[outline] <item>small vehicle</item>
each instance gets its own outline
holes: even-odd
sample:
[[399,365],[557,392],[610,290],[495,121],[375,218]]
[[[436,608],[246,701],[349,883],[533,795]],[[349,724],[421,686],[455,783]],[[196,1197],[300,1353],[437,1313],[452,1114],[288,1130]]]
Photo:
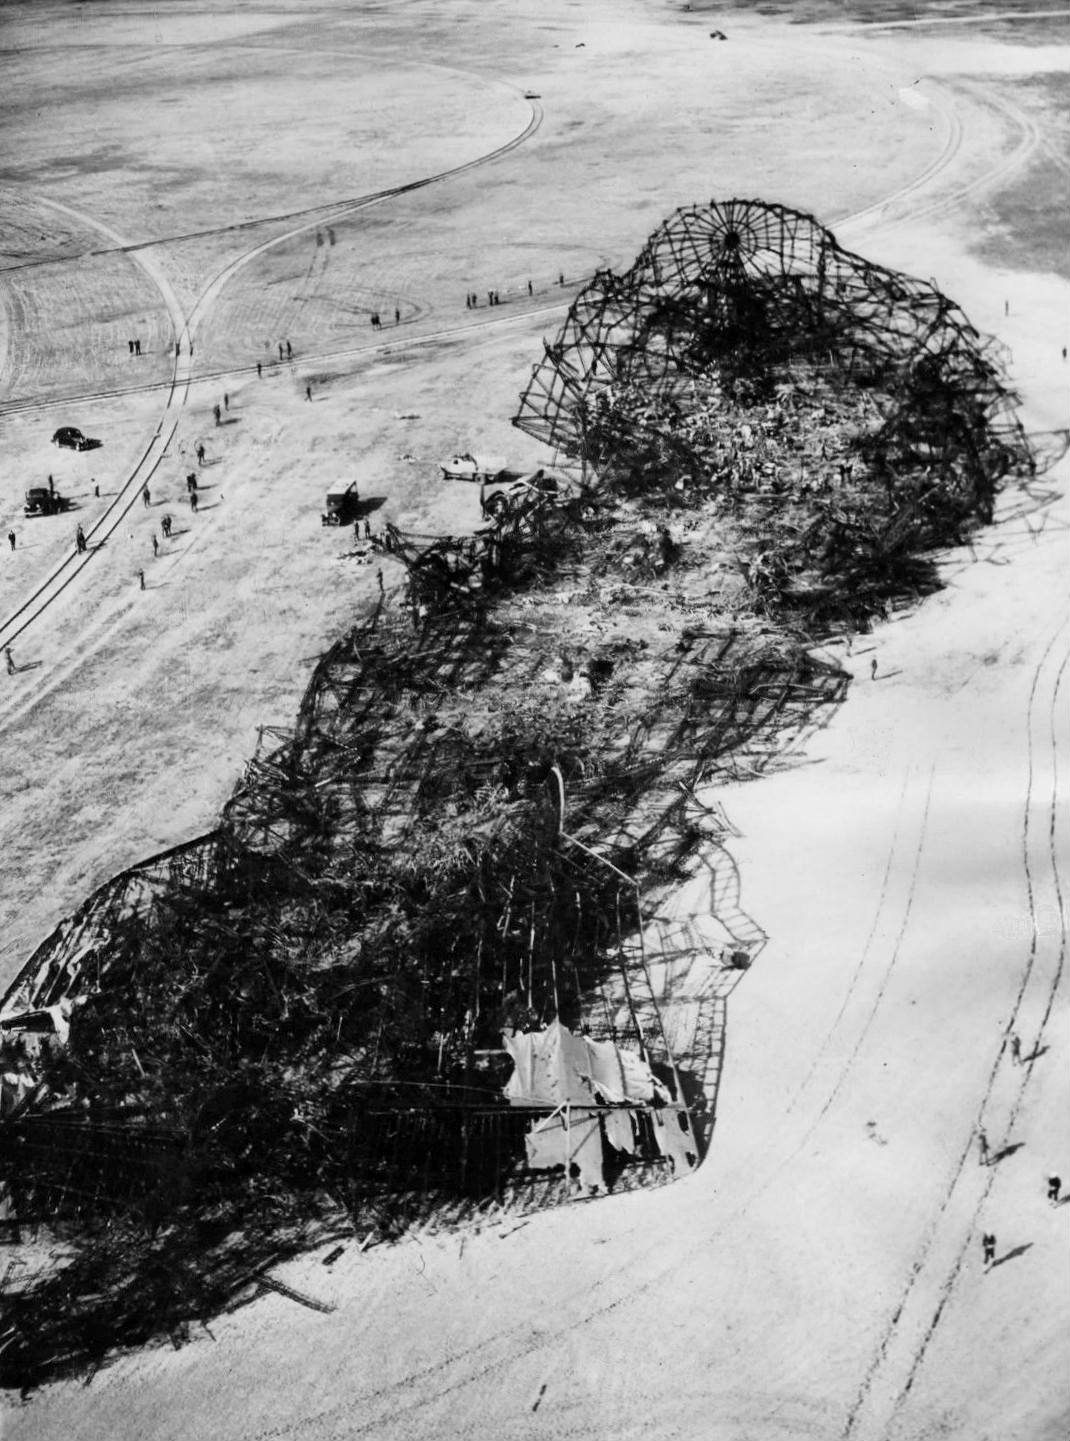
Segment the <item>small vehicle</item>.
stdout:
[[359,491],[356,482],[352,482],[345,488],[328,492],[326,496],[326,510],[321,515],[321,524],[325,526],[341,526],[349,523],[356,518],[359,507]]
[[25,494],[24,514],[29,517],[62,513],[70,509],[72,501],[46,486],[29,488]]
[[504,464],[500,459],[485,457],[478,458],[467,452],[452,457],[448,462],[440,463],[443,478],[481,482],[492,482],[502,478],[506,472]]
[[52,438],[52,443],[60,447],[81,451],[99,447],[100,441],[87,437],[77,428],[70,426],[66,426],[58,428]]

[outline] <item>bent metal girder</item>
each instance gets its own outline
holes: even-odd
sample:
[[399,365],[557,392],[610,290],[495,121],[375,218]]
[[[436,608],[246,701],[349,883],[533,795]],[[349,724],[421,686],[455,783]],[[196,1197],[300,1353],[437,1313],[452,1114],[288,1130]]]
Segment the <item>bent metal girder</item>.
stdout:
[[[653,233],[628,272],[600,271],[576,298],[561,331],[534,370],[513,421],[520,429],[574,456],[611,463],[613,445],[605,446],[605,413],[623,387],[642,395],[643,405],[616,440],[622,446],[636,429],[663,429],[709,401],[717,386],[741,374],[789,382],[804,370],[841,382],[878,386],[885,419],[898,435],[911,426],[908,410],[924,395],[927,427],[937,411],[947,418],[944,471],[988,490],[1005,473],[1030,466],[1029,452],[1004,375],[1002,347],[980,335],[937,286],[886,269],[845,250],[813,217],[784,207],[737,199],[680,209]],[[589,421],[600,418],[598,453],[593,455]]]

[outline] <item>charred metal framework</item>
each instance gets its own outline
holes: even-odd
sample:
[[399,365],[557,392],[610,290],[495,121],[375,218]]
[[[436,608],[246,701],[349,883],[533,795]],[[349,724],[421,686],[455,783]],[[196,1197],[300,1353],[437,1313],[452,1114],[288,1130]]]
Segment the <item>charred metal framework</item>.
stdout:
[[1030,467],[1031,459],[1004,376],[1004,357],[997,342],[979,335],[956,305],[931,284],[885,269],[847,251],[810,215],[753,200],[732,200],[679,210],[652,235],[631,268],[621,275],[601,270],[575,300],[562,330],[533,372],[515,421],[521,429],[600,469],[620,466],[621,457],[651,435],[670,436],[676,447],[675,464],[661,466],[666,485],[685,473],[691,481],[717,480],[716,431],[692,423],[711,407],[748,405],[768,398],[779,384],[797,390],[822,381],[865,393],[873,408],[872,453],[896,478],[921,468],[941,491],[985,515],[1004,476]]
[[758,773],[780,762],[845,694],[847,675],[813,653],[813,639],[914,597],[934,580],[916,552],[985,517],[1002,478],[1033,464],[992,347],[935,290],[848,255],[809,216],[736,200],[674,215],[622,278],[603,272],[580,297],[523,396],[516,423],[583,464],[580,484],[539,472],[483,497],[483,525],[470,537],[424,537],[388,528],[385,546],[406,568],[405,604],[386,602],[320,658],[291,731],[267,730],[213,833],[134,868],[101,888],[35,952],[0,1007],[3,1081],[0,1163],[10,1231],[45,1222],[80,1246],[73,1264],[15,1293],[1,1351],[5,1382],[22,1385],[100,1360],[109,1347],[170,1333],[272,1285],[265,1267],[333,1232],[391,1237],[407,1226],[556,1203],[578,1193],[571,1166],[532,1168],[532,1136],[546,1143],[547,1104],[509,1104],[503,1034],[547,1033],[556,1022],[656,1077],[656,1092],[578,1107],[577,1129],[601,1146],[595,1186],[654,1185],[698,1163],[712,1128],[723,1050],[725,998],[766,939],[740,905],[738,877],[723,843],[732,826],[702,786]]

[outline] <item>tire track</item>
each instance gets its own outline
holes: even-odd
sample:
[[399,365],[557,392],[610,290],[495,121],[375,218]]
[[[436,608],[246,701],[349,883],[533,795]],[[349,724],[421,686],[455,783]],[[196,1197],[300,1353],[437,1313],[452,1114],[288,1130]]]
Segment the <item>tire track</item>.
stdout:
[[935,92],[928,97],[944,124],[944,144],[936,159],[910,182],[873,203],[844,217],[835,224],[839,232],[862,224],[866,221],[904,203],[931,184],[933,180],[951,165],[961,150],[964,138],[964,129],[957,108],[944,100],[935,80],[926,76],[921,80]]
[[[996,1179],[994,1167],[978,1167],[974,1161],[976,1131],[982,1124],[998,1139],[994,1151],[1005,1144],[1020,1110],[1032,1065],[1025,1064],[1015,1097],[1005,1116],[994,1114],[998,1110],[997,1084],[1006,1070],[1006,1054],[1011,1033],[1017,1028],[1041,947],[1030,818],[1037,781],[1035,732],[1038,700],[1058,639],[1068,624],[1065,618],[1050,638],[1034,671],[1026,713],[1027,769],[1022,839],[1022,856],[1032,933],[1019,985],[1000,1047],[990,1068],[978,1108],[942,1198],[841,1432],[841,1441],[880,1441],[909,1394],[976,1237],[977,1218]],[[1045,714],[1051,753],[1050,793],[1046,798],[1050,820],[1044,839],[1057,897],[1062,898],[1054,831],[1058,805],[1055,717],[1056,699],[1070,655],[1063,654],[1054,678]],[[1040,1028],[1033,1032],[1033,1048],[1037,1045],[1063,974],[1067,930],[1063,919],[1053,976],[1041,984],[1047,1002]]]
[[[178,428],[179,414],[186,404],[192,380],[191,342],[224,286],[236,273],[266,251],[317,227],[323,219],[308,220],[252,248],[223,268],[204,289],[187,318],[162,265],[156,257],[130,244],[113,228],[62,203],[37,196],[37,203],[67,216],[111,239],[116,248],[124,248],[153,282],[167,307],[179,348],[161,419],[148,447],[106,510],[87,532],[87,539],[96,543],[88,552],[66,556],[30,597],[0,623],[0,646],[12,643],[37,621],[82,573],[100,547],[112,535],[132,508],[143,485],[156,473]],[[529,140],[542,124],[543,109],[535,102],[528,101],[529,119],[523,130],[501,145],[455,167],[367,196],[333,211],[336,219],[468,172],[498,160]]]

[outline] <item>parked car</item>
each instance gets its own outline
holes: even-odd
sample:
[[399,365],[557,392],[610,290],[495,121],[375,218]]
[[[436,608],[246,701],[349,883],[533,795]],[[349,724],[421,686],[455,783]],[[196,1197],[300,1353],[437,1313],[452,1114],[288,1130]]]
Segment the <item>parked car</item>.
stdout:
[[52,438],[52,443],[60,447],[81,451],[99,447],[101,442],[86,436],[77,428],[70,426],[66,426],[58,428]]
[[468,480],[477,482],[486,481],[495,481],[507,477],[504,461],[498,458],[484,457],[478,458],[469,453],[455,455],[447,462],[439,463],[444,479]]
[[46,486],[29,488],[25,494],[24,514],[29,517],[62,513],[71,508],[71,500]]

